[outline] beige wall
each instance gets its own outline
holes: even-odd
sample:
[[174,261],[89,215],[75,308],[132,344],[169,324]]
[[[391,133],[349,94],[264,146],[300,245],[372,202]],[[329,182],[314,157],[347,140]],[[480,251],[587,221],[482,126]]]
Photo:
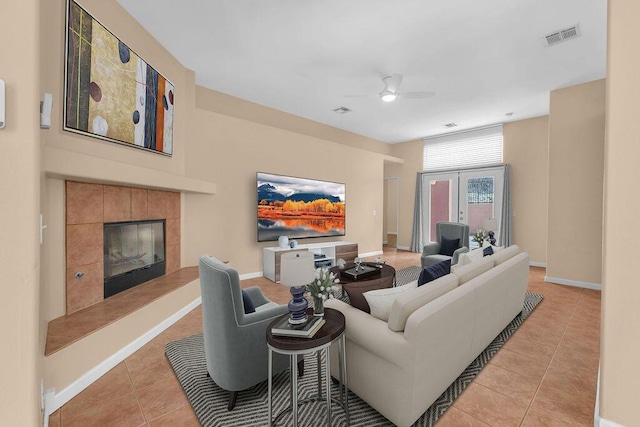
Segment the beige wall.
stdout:
[[399,177],[399,191],[398,234],[397,245],[399,249],[409,249],[411,244],[415,194],[416,174],[423,170],[423,150],[424,140],[419,140],[393,145],[391,148],[391,155],[404,160],[402,164],[386,162],[384,171],[385,177]]
[[[26,0],[6,4],[1,15],[0,33],[8,41],[21,34],[20,43],[4,43],[1,49],[0,76],[7,84],[7,129],[0,130],[3,207],[5,221],[0,236],[10,244],[1,245],[0,265],[10,281],[3,281],[0,314],[6,326],[2,332],[4,341],[13,343],[14,351],[2,353],[2,364],[12,368],[3,374],[3,390],[0,398],[3,420],[10,425],[36,425],[39,414],[39,379],[43,376],[50,378],[44,387],[63,387],[83,371],[69,363],[50,360],[49,371],[43,371],[44,336],[47,320],[60,314],[55,308],[64,292],[63,181],[65,177],[117,184],[130,183],[140,186],[184,191],[182,265],[193,265],[201,253],[209,252],[231,261],[243,274],[261,270],[261,245],[255,242],[255,217],[254,208],[255,174],[257,170],[345,182],[347,186],[347,240],[358,241],[361,253],[381,250],[383,176],[400,176],[399,246],[410,246],[416,172],[422,169],[422,140],[392,146],[258,106],[248,107],[247,103],[194,86],[194,74],[183,67],[150,36],[113,0],[80,0],[81,4],[176,86],[174,155],[170,158],[62,131],[61,126],[64,25],[64,2]],[[51,130],[38,131],[38,104],[43,91],[52,93],[54,101]],[[621,392],[614,389],[615,370],[603,368],[603,411],[613,407]],[[43,246],[37,247],[38,212],[43,211],[48,226]],[[120,344],[106,336],[107,349],[87,356],[92,364]],[[171,304],[147,314],[153,318],[174,308]],[[619,276],[611,281],[627,287],[626,277]],[[623,322],[619,320],[609,324],[618,329]],[[400,166],[390,155],[406,161]],[[42,273],[38,250],[42,249]],[[345,159],[356,156],[358,164]]]
[[607,122],[605,158],[604,239],[600,382],[600,415],[607,420],[626,426],[640,426],[637,386],[640,382],[640,313],[637,306],[640,301],[640,286],[634,262],[621,255],[621,248],[628,247],[630,232],[640,217],[640,199],[638,195],[637,185],[640,180],[640,116],[640,74],[640,52],[635,47],[640,37],[640,29],[637,24],[640,13],[640,2],[609,0],[608,13],[607,102],[606,106]]
[[547,277],[549,281],[563,280],[594,284],[601,284],[602,244],[603,162],[605,110],[605,79],[550,92],[549,138],[549,174],[547,248]]
[[[209,89],[197,87],[197,107],[193,113],[193,131],[191,135],[187,167],[197,179],[217,182],[217,193],[214,198],[188,194],[185,200],[185,263],[193,266],[202,254],[208,253],[228,261],[242,274],[262,271],[262,247],[274,246],[275,242],[257,243],[256,218],[256,175],[258,171],[340,182],[346,183],[347,225],[344,240],[358,242],[360,253],[380,252],[382,248],[383,166],[386,156],[378,153],[292,131],[282,126],[273,126],[219,113],[219,100]],[[298,243],[319,242],[333,239],[301,239]]]
[[514,242],[528,252],[532,263],[543,264],[547,262],[546,250],[547,244],[547,197],[548,175],[548,147],[549,115],[535,118],[505,123],[503,129],[504,140],[503,147],[503,161],[511,165],[511,183],[512,207],[515,215],[513,219],[513,230]]
[[[512,164],[511,174],[512,180],[512,207],[516,214],[514,221],[514,242],[529,251],[533,262],[546,263],[547,174],[548,168],[548,116],[536,118],[512,122],[504,125],[504,161]],[[385,168],[385,177],[400,176],[400,198],[398,247],[408,249],[411,243],[416,174],[423,170],[423,139],[405,143],[393,145],[391,154],[404,160],[404,164],[386,163]]]
[[189,111],[194,107],[194,75],[170,55],[123,10],[116,1],[85,0],[78,2],[175,85],[174,153],[172,158],[64,131],[62,125],[64,65],[63,61],[65,16],[65,2],[41,2],[41,55],[42,65],[40,75],[42,90],[53,94],[53,104],[51,128],[40,133],[42,145],[43,199],[42,213],[47,226],[43,248],[43,262],[41,310],[41,326],[46,332],[46,322],[65,313],[64,298],[66,273],[64,263],[65,248],[64,231],[64,179],[93,182],[130,185],[141,187],[210,193],[215,191],[215,183],[193,180],[186,174],[185,165]]
[[[43,264],[40,286],[43,297],[34,297],[34,304],[40,303],[39,323],[36,327],[38,345],[32,356],[43,365],[44,372],[37,374],[38,380],[43,375],[46,388],[55,387],[58,393],[96,364],[123,346],[122,338],[107,332],[100,334],[100,348],[80,344],[55,357],[43,358],[47,321],[64,314],[65,273],[64,264],[64,179],[178,191],[183,192],[181,266],[196,265],[199,255],[211,253],[231,262],[243,275],[262,271],[262,246],[274,246],[274,242],[257,244],[256,238],[255,173],[261,171],[343,182],[347,184],[347,240],[357,242],[361,253],[379,252],[382,248],[383,168],[385,161],[398,161],[389,155],[390,149],[383,143],[201,88],[196,87],[194,73],[184,67],[166,51],[127,14],[115,0],[81,0],[79,4],[175,85],[174,154],[168,157],[68,132],[62,129],[63,67],[65,2],[40,2],[41,37],[34,40],[34,56],[36,61],[38,42],[41,49],[42,68],[34,64],[30,69],[42,71],[27,83],[34,101],[29,106],[32,116],[21,114],[23,120],[31,119],[32,125],[26,135],[18,135],[22,143],[21,159],[26,155],[28,136],[32,133],[37,146],[42,146],[42,167],[35,163],[36,170],[41,170],[42,208],[47,228],[42,250]],[[40,132],[37,126],[38,80],[43,92],[51,92],[54,100],[51,129]],[[155,320],[166,318],[184,306],[183,301],[170,297],[166,303],[146,307],[145,316]],[[131,315],[118,327],[141,334],[144,330]],[[26,217],[32,231],[37,221]],[[12,57],[21,58],[22,50],[17,49]],[[41,209],[34,207],[28,211],[36,215]],[[84,363],[72,362],[82,355]],[[37,12],[30,11],[28,16],[38,16]]]
[[397,233],[398,231],[399,192],[400,186],[398,177],[385,177],[384,200],[384,232],[383,236],[386,240],[386,233]]
[[0,143],[2,150],[0,157],[0,185],[2,221],[0,221],[0,269],[4,277],[0,282],[0,321],[2,325],[0,336],[4,349],[0,354],[1,377],[0,398],[1,424],[9,426],[37,426],[40,422],[39,386],[42,372],[39,348],[39,284],[40,264],[38,234],[38,218],[40,202],[39,160],[40,152],[38,117],[39,93],[39,0],[34,0],[4,3],[0,15],[0,35],[3,41],[0,46],[0,78],[4,80],[6,93],[6,127],[0,130]]

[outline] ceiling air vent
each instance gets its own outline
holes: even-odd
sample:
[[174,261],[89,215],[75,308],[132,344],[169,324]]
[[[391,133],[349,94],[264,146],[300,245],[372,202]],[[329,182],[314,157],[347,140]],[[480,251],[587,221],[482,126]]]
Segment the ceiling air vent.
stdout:
[[458,125],[455,123],[448,123],[444,125],[444,127],[449,128],[457,127]]
[[344,114],[353,111],[345,107],[340,107],[333,110],[333,111],[340,114]]
[[580,36],[580,32],[579,23],[577,25],[554,32],[545,36],[548,46],[553,46],[561,42],[578,37]]

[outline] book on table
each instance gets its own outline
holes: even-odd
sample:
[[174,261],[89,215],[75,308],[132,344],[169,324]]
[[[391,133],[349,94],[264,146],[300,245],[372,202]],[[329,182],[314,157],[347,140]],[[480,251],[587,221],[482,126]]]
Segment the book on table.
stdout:
[[310,316],[307,322],[303,324],[289,324],[289,316],[285,316],[272,327],[272,334],[275,335],[297,337],[310,338],[323,326],[325,322],[324,318],[317,316]]

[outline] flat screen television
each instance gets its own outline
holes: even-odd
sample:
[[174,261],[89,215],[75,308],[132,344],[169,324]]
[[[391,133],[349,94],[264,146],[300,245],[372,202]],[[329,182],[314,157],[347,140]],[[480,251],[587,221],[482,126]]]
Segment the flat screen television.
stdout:
[[258,172],[257,177],[257,233],[258,241],[277,241],[279,236],[286,236],[290,239],[337,236],[344,236],[346,232],[345,192],[346,184]]

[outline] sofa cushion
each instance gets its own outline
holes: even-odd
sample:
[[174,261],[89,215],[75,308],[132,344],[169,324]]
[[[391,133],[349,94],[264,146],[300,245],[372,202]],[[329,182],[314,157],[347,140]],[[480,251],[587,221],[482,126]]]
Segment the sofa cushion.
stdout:
[[506,261],[521,252],[521,249],[516,245],[512,245],[500,251],[495,253],[492,257],[495,261],[495,265],[498,265]]
[[402,293],[417,287],[417,281],[413,281],[404,285],[395,287],[375,290],[364,292],[363,294],[370,308],[370,314],[375,317],[386,322],[388,319],[390,310],[395,299]]
[[343,289],[345,290],[349,298],[350,305],[367,313],[370,313],[370,308],[363,294],[368,291],[380,289],[387,289],[392,287],[393,283],[392,277],[389,281],[385,278],[368,280],[360,282],[355,282],[342,284]]
[[[490,257],[484,257],[478,260],[466,265],[456,268],[453,272],[458,278],[459,282],[459,286],[467,282],[494,267],[494,256]],[[479,251],[481,255],[483,251]]]
[[440,245],[440,249],[439,254],[444,255],[452,257],[454,252],[460,247],[460,238],[453,239],[449,239],[443,236],[442,235]]
[[457,266],[461,266],[469,264],[474,261],[481,259],[483,256],[482,250],[479,249],[481,248],[477,248],[465,253],[461,254],[458,261]]
[[244,313],[247,314],[252,313],[256,311],[255,307],[250,297],[246,291],[245,290],[241,290],[242,294]]
[[426,283],[430,282],[451,272],[451,259],[446,260],[423,269],[419,277],[417,283],[419,287]]
[[425,285],[401,294],[393,302],[388,319],[388,328],[393,331],[403,331],[405,327],[407,320],[414,311],[450,291],[458,286],[458,279],[456,275],[452,274],[448,274],[437,279]]
[[489,256],[494,254],[494,252],[492,246],[488,246],[482,250],[483,254],[483,256]]

